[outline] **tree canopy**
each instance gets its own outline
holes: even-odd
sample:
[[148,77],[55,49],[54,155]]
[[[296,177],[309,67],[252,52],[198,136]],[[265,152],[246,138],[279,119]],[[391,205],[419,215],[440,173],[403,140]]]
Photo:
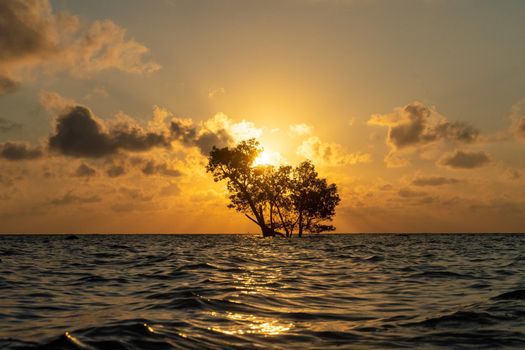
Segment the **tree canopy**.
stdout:
[[243,214],[250,220],[259,226],[264,237],[279,235],[290,237],[294,234],[301,236],[305,233],[316,233],[335,230],[334,226],[326,223],[332,221],[336,207],[340,201],[336,184],[329,184],[325,178],[320,178],[313,163],[307,160],[294,167],[287,165],[276,167],[269,165],[254,166],[253,163],[262,150],[258,142],[254,139],[239,142],[235,147],[213,148],[208,159],[206,170],[213,175],[214,181],[226,181],[230,202],[228,206]]

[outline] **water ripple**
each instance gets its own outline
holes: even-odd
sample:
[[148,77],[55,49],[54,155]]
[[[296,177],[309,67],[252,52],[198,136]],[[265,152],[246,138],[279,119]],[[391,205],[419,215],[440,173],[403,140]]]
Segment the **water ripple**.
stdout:
[[293,349],[460,348],[525,348],[523,321],[525,317],[525,235],[329,235],[290,240],[266,240],[244,235],[125,235],[95,235],[87,236],[0,236],[0,349]]

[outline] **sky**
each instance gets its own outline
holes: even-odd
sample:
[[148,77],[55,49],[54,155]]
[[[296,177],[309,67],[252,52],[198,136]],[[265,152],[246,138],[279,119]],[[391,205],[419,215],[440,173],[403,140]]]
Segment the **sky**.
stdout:
[[259,232],[255,225],[228,208],[225,183],[216,183],[204,169],[211,146],[230,146],[251,136],[261,141],[267,162],[292,165],[311,158],[321,175],[337,185],[342,199],[333,222],[339,232],[521,232],[525,230],[525,34],[524,1],[446,0],[223,0],[89,1],[43,0],[0,0],[0,233],[236,233]]

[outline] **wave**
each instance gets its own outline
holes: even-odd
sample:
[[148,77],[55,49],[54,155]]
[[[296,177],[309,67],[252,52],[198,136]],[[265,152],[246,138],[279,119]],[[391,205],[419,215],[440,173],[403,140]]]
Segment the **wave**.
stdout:
[[515,291],[506,292],[492,298],[494,300],[524,300],[525,298],[525,290],[513,290]]
[[525,272],[525,236],[476,236],[422,235],[400,236],[374,235],[329,235],[300,240],[260,240],[250,236],[219,235],[215,236],[127,236],[95,235],[67,241],[61,236],[41,236],[0,237],[0,349],[130,349],[311,349],[446,348],[452,345],[456,348],[525,348],[523,276]]
[[431,318],[415,323],[411,323],[407,325],[412,326],[437,327],[452,327],[459,326],[463,327],[467,323],[478,325],[489,325],[496,324],[501,320],[497,317],[494,316],[489,313],[485,312],[462,311],[458,311],[451,314]]
[[458,278],[469,278],[467,279],[473,278],[472,276],[460,274],[455,272],[447,271],[423,271],[425,272],[416,273],[409,276],[418,278],[420,277],[441,279]]

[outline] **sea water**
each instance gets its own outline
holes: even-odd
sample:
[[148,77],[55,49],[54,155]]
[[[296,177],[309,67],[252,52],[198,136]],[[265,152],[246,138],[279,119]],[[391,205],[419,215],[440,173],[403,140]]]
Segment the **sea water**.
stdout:
[[445,235],[318,235],[288,239],[264,239],[249,235],[81,235],[77,238],[64,236],[0,236],[0,349],[365,349],[415,348],[419,349],[466,348],[472,349],[525,348],[525,235],[495,235],[491,234]]

